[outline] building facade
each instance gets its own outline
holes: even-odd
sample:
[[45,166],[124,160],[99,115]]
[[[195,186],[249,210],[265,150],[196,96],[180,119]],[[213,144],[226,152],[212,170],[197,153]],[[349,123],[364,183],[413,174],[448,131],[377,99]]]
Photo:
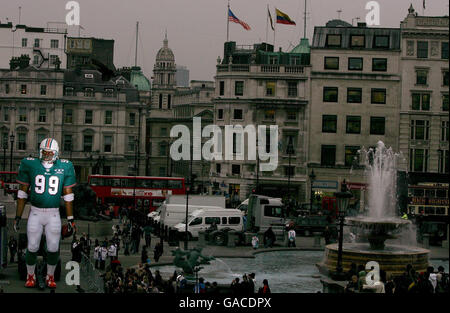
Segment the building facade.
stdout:
[[309,119],[310,130],[309,135],[309,153],[308,160],[309,174],[314,170],[315,177],[308,180],[313,202],[320,203],[334,197],[333,193],[339,190],[344,179],[354,196],[350,204],[356,210],[364,208],[367,198],[364,173],[364,154],[360,154],[360,149],[376,148],[378,140],[398,152],[398,132],[401,91],[400,58],[400,29],[367,27],[361,22],[356,28],[342,21],[333,20],[324,27],[315,27],[311,51],[311,101]]
[[[310,62],[309,46],[306,40],[292,52],[273,52],[273,46],[265,43],[248,46],[237,46],[235,42],[225,42],[224,47],[224,55],[222,60],[218,60],[217,71],[215,79],[216,87],[214,102],[214,124],[220,126],[222,133],[222,160],[212,160],[211,165],[211,179],[213,186],[213,192],[227,196],[234,204],[247,198],[252,191],[272,196],[283,197],[289,195],[301,201],[305,201],[307,173],[306,169],[307,147],[307,109],[309,101],[309,88]],[[243,137],[233,133],[231,140],[233,147],[233,160],[224,160],[226,136],[224,130],[226,125],[240,126],[254,125],[257,129],[258,125],[278,126],[278,157],[276,170],[270,171],[260,171],[260,164],[266,161],[257,161],[259,156],[254,160],[250,160],[247,147],[252,144],[248,140],[248,136]],[[269,151],[271,136],[266,133],[266,151]],[[237,154],[243,155],[243,160],[237,160]],[[291,151],[287,148],[292,142]]]
[[[0,68],[10,68],[9,63],[12,57],[19,57],[22,55],[28,55],[32,65],[36,68],[48,69],[60,67],[65,69],[66,63],[65,45],[66,43],[67,28],[62,27],[54,28],[31,27],[24,25],[14,25],[10,22],[5,24],[0,23]],[[57,66],[55,62],[59,63]]]
[[67,58],[67,69],[73,69],[77,67],[88,68],[93,65],[105,71],[110,70],[108,71],[115,72],[114,59],[114,40],[80,37],[68,37],[66,50]]
[[180,87],[189,87],[189,71],[187,67],[185,66],[177,65],[176,68],[176,85]]

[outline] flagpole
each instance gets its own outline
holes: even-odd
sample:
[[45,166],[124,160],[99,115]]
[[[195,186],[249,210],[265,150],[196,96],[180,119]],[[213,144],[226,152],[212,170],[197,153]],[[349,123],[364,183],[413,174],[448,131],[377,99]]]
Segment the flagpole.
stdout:
[[269,6],[267,3],[267,9],[266,24],[266,44],[268,41],[268,27],[269,11]]
[[273,45],[274,53],[276,49],[275,48],[275,42],[276,34],[276,30],[277,26],[276,28],[277,20],[277,15],[276,11],[275,11],[274,30],[274,34]]
[[229,13],[230,7],[229,0],[228,0],[227,13],[227,43],[229,40]]

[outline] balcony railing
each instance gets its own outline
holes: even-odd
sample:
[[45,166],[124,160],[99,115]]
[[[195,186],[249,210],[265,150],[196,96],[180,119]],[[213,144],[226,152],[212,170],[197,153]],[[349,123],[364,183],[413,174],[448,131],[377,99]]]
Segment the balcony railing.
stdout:
[[304,74],[304,66],[300,65],[258,65],[236,64],[218,64],[217,67],[217,72],[243,72],[266,73],[278,73],[299,74]]

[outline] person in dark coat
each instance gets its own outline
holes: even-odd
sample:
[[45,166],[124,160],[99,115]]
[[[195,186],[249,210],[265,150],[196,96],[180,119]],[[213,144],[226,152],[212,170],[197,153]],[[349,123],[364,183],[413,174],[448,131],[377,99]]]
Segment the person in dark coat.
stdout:
[[155,245],[154,252],[154,256],[155,262],[158,262],[160,257],[162,256],[163,252],[163,245],[159,242]]
[[264,245],[266,249],[267,247],[272,248],[274,243],[275,243],[276,237],[271,227],[270,226],[264,234]]
[[11,236],[9,241],[8,244],[9,249],[10,253],[10,263],[14,263],[15,255],[17,252],[18,244],[16,239],[12,236]]
[[145,245],[142,249],[141,258],[141,263],[146,264],[148,259],[148,256],[147,251]]

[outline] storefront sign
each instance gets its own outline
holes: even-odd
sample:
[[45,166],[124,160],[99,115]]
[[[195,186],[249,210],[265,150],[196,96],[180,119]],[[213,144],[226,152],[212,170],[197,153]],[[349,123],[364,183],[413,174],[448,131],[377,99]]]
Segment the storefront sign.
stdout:
[[409,200],[409,204],[416,205],[441,205],[448,206],[449,204],[449,199],[443,198],[435,198],[417,197],[410,197]]
[[324,189],[337,189],[338,185],[338,183],[339,182],[335,181],[317,180],[313,182],[313,188]]

